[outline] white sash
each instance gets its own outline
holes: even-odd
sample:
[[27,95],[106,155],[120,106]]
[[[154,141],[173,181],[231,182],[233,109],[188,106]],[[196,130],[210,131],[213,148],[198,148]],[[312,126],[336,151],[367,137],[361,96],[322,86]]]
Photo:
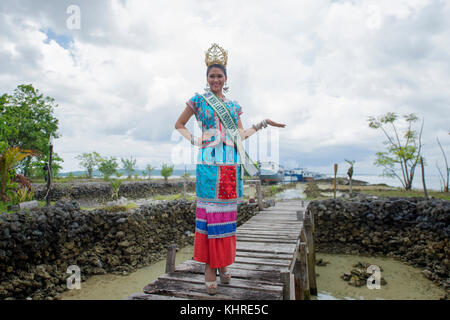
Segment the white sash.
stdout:
[[[247,173],[251,176],[257,175],[258,170],[254,162],[250,158],[246,152],[243,146],[242,141],[238,127],[231,115],[228,109],[225,105],[215,94],[211,92],[211,95],[208,97],[201,95],[213,109],[217,114],[222,123],[225,128],[227,133],[230,137],[236,146],[240,156],[243,167]],[[244,172],[241,170],[242,176]]]

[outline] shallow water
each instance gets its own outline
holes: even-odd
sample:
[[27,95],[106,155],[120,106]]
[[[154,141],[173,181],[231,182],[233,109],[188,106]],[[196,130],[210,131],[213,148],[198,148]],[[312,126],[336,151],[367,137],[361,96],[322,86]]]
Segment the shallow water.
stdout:
[[[423,269],[412,267],[392,258],[376,257],[366,257],[354,255],[332,254],[316,253],[316,261],[321,258],[325,261],[330,261],[326,266],[316,266],[317,282],[318,293],[317,300],[376,300],[380,299],[387,300],[438,300],[446,291],[438,287],[431,281],[425,278],[421,273]],[[345,272],[350,272],[358,261],[376,265],[382,267],[381,276],[386,280],[387,284],[380,286],[380,289],[370,289],[365,285],[361,287],[355,287],[350,285],[339,277]]]
[[[412,267],[392,258],[384,257],[366,257],[353,255],[316,253],[316,260],[321,259],[330,262],[325,266],[316,266],[318,297],[311,297],[315,300],[375,300],[379,299],[390,300],[437,300],[446,292],[421,274],[422,269]],[[81,290],[68,290],[58,297],[63,300],[122,300],[136,292],[143,292],[143,288],[149,283],[165,273],[165,259],[140,269],[125,276],[108,274],[93,276],[81,283]],[[358,287],[351,286],[339,277],[344,273],[351,271],[357,262],[363,262],[380,266],[383,270],[380,275],[386,280],[387,284],[382,286],[378,289],[370,289],[366,286]],[[296,184],[295,188],[287,189],[275,195],[277,200],[296,199],[305,199],[304,184]],[[193,247],[189,246],[179,250],[176,255],[176,265],[193,257]],[[256,191],[248,186],[244,192],[252,196],[256,196]]]
[[280,192],[275,195],[276,200],[280,200],[299,199],[305,199],[306,197],[305,192],[304,194],[304,189],[306,186],[305,184],[297,183],[296,182],[295,188],[291,188],[284,190]]
[[[93,276],[81,283],[80,290],[74,289],[66,291],[59,295],[60,300],[123,300],[135,292],[142,293],[145,286],[156,279],[161,275],[165,273],[166,260],[164,259],[149,266],[140,269],[125,276],[121,275],[116,275],[110,274]],[[192,258],[193,250],[192,246],[181,248],[176,254],[176,265]]]
[[[318,296],[312,299],[317,300],[375,300],[379,299],[392,300],[437,300],[446,292],[421,275],[422,269],[412,267],[392,258],[374,257],[376,258],[352,255],[316,253],[316,260],[321,259],[329,262],[326,267],[316,266]],[[136,292],[143,292],[143,287],[165,273],[165,259],[125,276],[117,275],[100,275],[94,276],[81,283],[81,290],[74,289],[63,293],[59,296],[62,300],[122,300]],[[350,272],[353,265],[360,261],[381,266],[382,270],[381,275],[388,283],[377,289],[368,290],[367,286],[355,287],[349,285],[339,277],[345,272]],[[176,265],[192,258],[193,247],[189,246],[178,250],[176,257]]]

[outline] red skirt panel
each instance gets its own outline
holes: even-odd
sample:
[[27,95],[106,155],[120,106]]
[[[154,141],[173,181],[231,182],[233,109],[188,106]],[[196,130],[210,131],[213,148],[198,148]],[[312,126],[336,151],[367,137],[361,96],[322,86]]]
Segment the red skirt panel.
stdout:
[[209,264],[211,268],[223,268],[233,263],[235,259],[236,253],[236,235],[224,238],[220,238],[208,239],[208,235],[197,232],[196,231],[194,241],[194,260],[200,262]]

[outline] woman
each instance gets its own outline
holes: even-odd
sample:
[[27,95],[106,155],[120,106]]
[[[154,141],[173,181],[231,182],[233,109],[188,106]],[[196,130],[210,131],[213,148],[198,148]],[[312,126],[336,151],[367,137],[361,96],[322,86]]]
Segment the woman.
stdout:
[[[208,294],[215,294],[217,286],[215,269],[219,269],[221,283],[230,283],[231,277],[226,267],[234,262],[236,251],[236,227],[237,205],[242,202],[243,192],[243,170],[247,168],[240,165],[246,156],[241,143],[238,139],[246,139],[262,128],[268,125],[285,128],[285,124],[279,124],[269,119],[264,120],[244,131],[241,120],[242,109],[239,104],[226,98],[223,92],[227,79],[226,67],[227,63],[227,52],[214,43],[206,53],[207,77],[208,88],[204,94],[197,94],[187,101],[187,105],[177,121],[175,127],[181,134],[193,144],[200,147],[196,169],[196,192],[197,196],[196,219],[196,229],[194,243],[194,260],[205,263],[205,283]],[[233,135],[229,129],[229,125],[215,107],[214,101],[224,107],[232,120],[239,130],[238,135]],[[202,137],[195,137],[184,127],[193,114],[202,128]]]

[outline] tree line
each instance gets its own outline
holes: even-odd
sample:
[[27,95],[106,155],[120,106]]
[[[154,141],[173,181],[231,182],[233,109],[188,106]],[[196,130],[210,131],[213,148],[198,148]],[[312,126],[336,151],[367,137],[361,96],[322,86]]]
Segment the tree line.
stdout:
[[[0,95],[0,199],[5,203],[10,201],[17,202],[31,198],[33,194],[30,182],[30,178],[42,178],[47,174],[45,170],[48,166],[51,140],[62,137],[59,132],[59,122],[54,112],[58,106],[53,98],[46,96],[30,84],[17,85],[12,94],[5,93]],[[92,170],[96,165],[106,180],[117,171],[118,165],[114,157],[107,158],[101,157],[98,153],[94,152],[90,154],[82,154],[78,157],[83,167],[87,168],[88,175],[92,177]],[[52,178],[58,177],[64,160],[56,152],[52,152]],[[130,176],[135,169],[136,163],[134,159],[121,159],[125,170]],[[161,170],[161,175],[167,180],[173,172],[173,166],[164,164]],[[148,177],[155,168],[148,164],[146,170]]]
[[[422,153],[423,144],[422,139],[424,121],[423,119],[419,127],[415,127],[419,119],[416,114],[412,113],[403,115],[403,120],[405,125],[403,130],[400,129],[399,122],[401,118],[394,112],[389,112],[378,117],[371,116],[367,119],[369,123],[370,128],[381,131],[386,139],[383,143],[386,147],[384,151],[377,152],[374,164],[379,167],[383,168],[383,175],[395,178],[399,180],[405,190],[411,190],[417,166],[420,165],[422,170],[423,185],[426,193],[424,164],[426,163]],[[449,182],[450,172],[445,152],[441,145],[438,137],[436,137],[438,144],[443,155],[445,169],[442,170],[436,161],[436,166],[439,172],[441,185],[444,192],[449,192]]]
[[[103,176],[104,180],[109,180],[111,176],[115,174],[118,177],[122,177],[118,170],[119,164],[116,157],[102,157],[99,153],[94,151],[95,152],[81,154],[76,157],[79,161],[79,165],[86,170],[88,178],[92,178],[94,170],[98,170]],[[129,179],[137,173],[136,160],[131,157],[129,159],[125,158],[121,158],[122,168],[126,173]],[[169,177],[173,174],[174,167],[173,165],[163,164],[161,170],[161,174],[167,182]],[[153,171],[157,168],[149,164],[145,168],[143,174],[150,179]]]
[[[12,198],[27,198],[26,190],[31,191],[30,177],[44,177],[43,169],[49,161],[50,141],[60,137],[58,130],[59,122],[55,115],[55,110],[58,106],[53,98],[44,95],[30,84],[18,85],[12,94],[5,93],[0,95],[0,199],[5,202]],[[426,163],[422,153],[422,138],[423,123],[417,128],[418,117],[413,113],[402,116],[407,128],[402,131],[398,125],[399,117],[396,113],[390,112],[381,116],[368,118],[370,128],[382,131],[386,139],[384,143],[387,149],[376,153],[375,165],[381,167],[384,175],[397,178],[402,184],[405,190],[411,190],[417,165]],[[96,169],[102,173],[104,179],[109,179],[113,174],[120,175],[117,171],[119,165],[115,157],[104,157],[95,152],[81,154],[77,157],[81,166],[86,169],[88,177],[92,177],[93,170]],[[443,168],[436,162],[436,166],[439,172],[443,191],[449,192],[449,179],[450,173],[445,152],[437,136],[436,138],[444,159]],[[129,177],[136,171],[136,160],[132,158],[128,159],[121,158],[123,168]],[[52,157],[52,177],[58,177],[63,159],[54,151]],[[167,180],[173,172],[173,165],[162,164],[161,175]],[[145,173],[149,178],[155,168],[147,164]],[[353,163],[346,160],[353,170]]]

